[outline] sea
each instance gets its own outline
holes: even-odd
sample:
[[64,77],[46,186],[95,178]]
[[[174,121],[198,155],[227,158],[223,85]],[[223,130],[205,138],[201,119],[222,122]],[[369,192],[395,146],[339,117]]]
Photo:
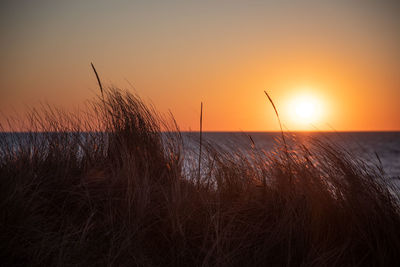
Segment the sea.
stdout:
[[[400,181],[400,132],[289,132],[285,132],[285,137],[290,146],[291,140],[299,140],[303,142],[313,139],[327,141],[338,145],[355,156],[373,164],[381,164],[387,177]],[[204,146],[209,143],[216,144],[223,149],[232,150],[240,150],[245,153],[255,147],[260,150],[271,151],[278,147],[281,140],[281,132],[202,132],[202,141]],[[182,132],[184,146],[184,150],[193,152],[192,157],[194,159],[198,158],[199,142],[199,132]],[[0,134],[0,145],[11,142],[12,143],[15,136],[23,137],[26,133],[20,133],[16,134],[4,132]],[[207,153],[205,147],[202,153]]]
[[[332,143],[338,145],[343,149],[349,152],[353,155],[373,165],[382,165],[387,177],[400,181],[400,132],[290,132],[292,133],[285,132],[285,137],[288,144],[293,140],[299,140],[306,143],[310,140],[319,140]],[[267,151],[275,149],[279,144],[282,139],[281,132],[203,132],[202,137],[204,143],[212,143],[217,144],[223,148],[229,150],[240,149],[242,152],[253,148],[252,145],[258,148]],[[192,148],[199,145],[199,133],[191,132],[185,132],[183,135],[186,144]]]

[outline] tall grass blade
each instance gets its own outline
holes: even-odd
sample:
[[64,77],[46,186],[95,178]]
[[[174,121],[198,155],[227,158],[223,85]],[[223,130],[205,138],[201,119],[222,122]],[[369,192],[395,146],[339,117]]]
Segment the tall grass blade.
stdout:
[[266,91],[264,90],[265,95],[266,95],[270,102],[276,114],[279,124],[281,132],[282,140],[284,144],[285,148],[285,151],[287,155],[288,153],[288,149],[284,134],[281,122],[280,117],[278,113],[277,109],[272,99]]
[[202,119],[203,103],[201,102],[200,119],[200,135],[199,148],[199,152],[198,169],[198,185],[200,184],[201,170],[201,165],[202,147]]
[[99,87],[101,92],[102,98],[104,99],[103,89],[101,81],[95,67],[93,63],[91,63],[91,66],[96,76],[96,78],[98,82]]

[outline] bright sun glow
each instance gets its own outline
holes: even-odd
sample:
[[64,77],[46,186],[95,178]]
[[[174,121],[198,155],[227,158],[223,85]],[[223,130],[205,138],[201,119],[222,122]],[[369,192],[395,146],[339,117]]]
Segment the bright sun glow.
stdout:
[[321,116],[322,110],[321,102],[314,96],[310,95],[300,95],[293,98],[289,106],[291,119],[295,122],[301,124],[310,124],[317,123]]

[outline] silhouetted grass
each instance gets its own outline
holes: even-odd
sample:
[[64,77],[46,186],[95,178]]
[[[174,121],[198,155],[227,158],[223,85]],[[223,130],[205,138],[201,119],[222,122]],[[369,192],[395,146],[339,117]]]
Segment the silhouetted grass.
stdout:
[[92,104],[88,113],[74,116],[49,108],[31,113],[28,133],[0,134],[0,240],[1,266],[40,266],[397,266],[400,262],[400,214],[398,200],[389,190],[390,185],[380,171],[371,167],[336,145],[316,140],[306,145],[294,139],[272,152],[267,152],[252,141],[253,149],[247,155],[234,148],[226,150],[215,144],[203,142],[204,151],[199,185],[197,159],[190,163],[187,171],[183,169],[184,145],[178,128],[172,119],[165,119],[135,96],[125,92],[111,89],[104,91],[104,98]]

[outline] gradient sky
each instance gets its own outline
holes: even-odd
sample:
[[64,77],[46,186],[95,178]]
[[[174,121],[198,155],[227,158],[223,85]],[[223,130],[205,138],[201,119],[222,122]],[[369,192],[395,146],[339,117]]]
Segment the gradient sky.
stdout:
[[[400,1],[368,0],[360,1],[145,1],[141,3],[132,1],[54,1],[2,0],[0,4],[0,57],[0,111],[5,115],[23,111],[26,105],[34,106],[43,101],[70,108],[81,104],[97,92],[97,84],[89,63],[94,63],[104,83],[136,91],[147,101],[151,101],[162,112],[172,111],[183,130],[198,130],[200,102],[204,102],[204,126],[205,130],[252,131],[279,130],[272,108],[262,90],[268,90],[281,114],[284,127],[289,130],[330,130],[347,131],[370,130],[400,130]],[[321,100],[324,113],[312,127],[299,126],[287,113],[289,102],[304,91]]]

